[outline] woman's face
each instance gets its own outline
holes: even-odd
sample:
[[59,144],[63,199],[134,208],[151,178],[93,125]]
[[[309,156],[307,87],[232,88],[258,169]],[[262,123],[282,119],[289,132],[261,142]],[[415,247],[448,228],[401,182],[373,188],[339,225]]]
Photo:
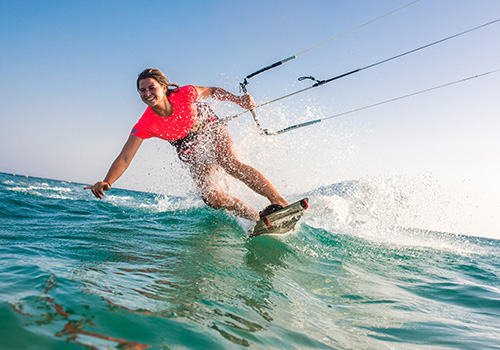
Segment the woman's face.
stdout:
[[161,85],[153,78],[146,78],[139,81],[139,87],[138,91],[144,103],[151,107],[153,107],[157,105],[165,99],[167,98],[166,93],[167,87]]

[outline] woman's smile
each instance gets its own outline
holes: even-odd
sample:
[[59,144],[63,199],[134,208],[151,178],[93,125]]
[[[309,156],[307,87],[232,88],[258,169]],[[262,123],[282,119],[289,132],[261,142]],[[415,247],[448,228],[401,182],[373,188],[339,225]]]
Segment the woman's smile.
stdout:
[[157,81],[152,78],[148,78],[140,80],[139,84],[139,88],[138,90],[143,101],[146,105],[153,107],[159,103],[163,98],[166,98],[166,87],[160,85]]

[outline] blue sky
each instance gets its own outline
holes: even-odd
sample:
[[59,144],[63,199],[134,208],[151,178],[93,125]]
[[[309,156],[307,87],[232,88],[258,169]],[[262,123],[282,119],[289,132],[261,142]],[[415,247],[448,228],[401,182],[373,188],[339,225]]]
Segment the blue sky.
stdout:
[[[145,108],[135,91],[135,79],[142,69],[155,66],[180,85],[220,86],[237,93],[239,84],[245,76],[273,62],[291,56],[405,5],[412,1],[378,0],[273,1],[26,1],[0,1],[0,71],[0,115],[4,132],[0,146],[0,171],[88,183],[102,179],[125,141],[131,128]],[[495,222],[500,208],[499,164],[500,73],[492,75],[336,119],[268,140],[258,136],[247,114],[230,125],[241,156],[269,176],[284,192],[297,193],[344,180],[400,176],[411,178],[427,187],[429,178],[447,191],[462,193],[460,211],[469,211],[470,224],[462,231],[500,235],[500,225]],[[248,88],[258,104],[308,86],[309,82],[297,82],[297,77],[310,75],[323,80],[359,68],[496,19],[500,18],[500,2],[496,0],[422,0],[405,9],[300,56],[295,60],[252,79]],[[324,117],[500,68],[500,27],[499,23],[337,81],[259,110],[262,124],[270,129],[284,127],[296,122]],[[118,187],[182,194],[189,183],[169,146],[153,139],[143,146],[131,167],[118,183]],[[216,107],[222,115],[240,112],[236,107],[220,104]]]

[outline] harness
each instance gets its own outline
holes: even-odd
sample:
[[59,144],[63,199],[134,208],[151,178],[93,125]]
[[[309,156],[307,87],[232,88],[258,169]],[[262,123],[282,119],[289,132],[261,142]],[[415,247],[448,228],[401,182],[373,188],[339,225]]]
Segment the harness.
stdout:
[[181,161],[188,163],[192,161],[194,151],[194,147],[198,144],[198,138],[201,133],[206,127],[207,125],[220,119],[208,104],[204,102],[199,102],[195,102],[197,109],[197,113],[198,121],[196,125],[190,131],[187,136],[181,139],[173,141],[169,141],[171,145],[175,147],[178,156]]

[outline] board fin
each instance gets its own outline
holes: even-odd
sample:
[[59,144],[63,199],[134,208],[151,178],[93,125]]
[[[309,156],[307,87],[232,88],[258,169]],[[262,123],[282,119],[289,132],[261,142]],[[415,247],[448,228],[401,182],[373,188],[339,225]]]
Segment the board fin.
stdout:
[[262,217],[260,221],[256,225],[248,234],[250,238],[259,236],[265,234],[282,234],[293,230],[296,224],[304,213],[304,211],[308,209],[308,198],[304,198],[284,208],[278,210]]

